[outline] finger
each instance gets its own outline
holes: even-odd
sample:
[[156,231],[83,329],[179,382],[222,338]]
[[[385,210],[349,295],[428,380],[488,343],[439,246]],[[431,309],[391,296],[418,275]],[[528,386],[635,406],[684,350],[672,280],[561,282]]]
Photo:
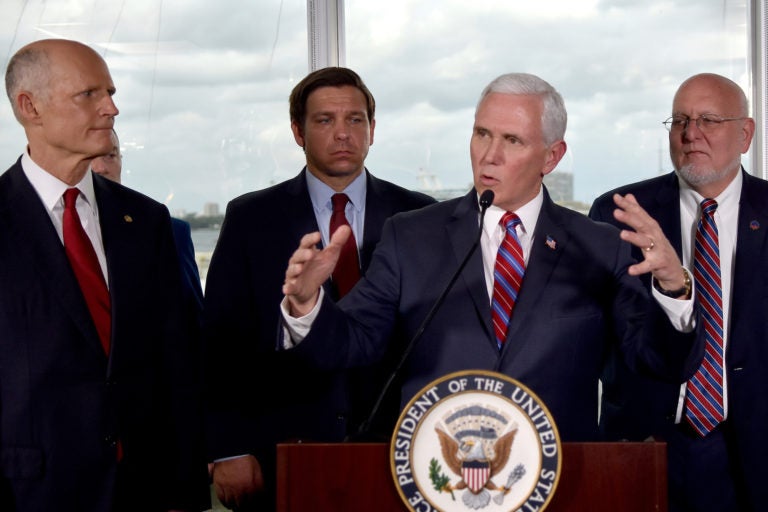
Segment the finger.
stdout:
[[644,253],[647,253],[655,249],[657,245],[655,239],[647,234],[639,232],[627,230],[622,230],[620,233],[620,238],[639,248],[643,249]]
[[306,234],[300,239],[299,249],[306,248],[310,248],[316,246],[321,240],[321,236],[320,232],[316,231],[311,233]]
[[337,229],[332,235],[329,243],[329,247],[334,247],[340,249],[346,242],[352,232],[351,227],[347,225],[340,225]]

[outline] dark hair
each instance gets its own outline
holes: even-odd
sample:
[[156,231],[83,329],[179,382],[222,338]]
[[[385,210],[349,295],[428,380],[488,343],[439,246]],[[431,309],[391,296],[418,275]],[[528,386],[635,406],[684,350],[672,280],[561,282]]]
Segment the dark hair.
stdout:
[[311,72],[294,87],[289,98],[289,108],[290,120],[301,127],[306,119],[306,105],[309,95],[318,88],[332,86],[330,87],[352,86],[361,91],[366,98],[368,121],[373,121],[375,114],[375,101],[373,96],[357,73],[348,68],[338,67],[327,67]]

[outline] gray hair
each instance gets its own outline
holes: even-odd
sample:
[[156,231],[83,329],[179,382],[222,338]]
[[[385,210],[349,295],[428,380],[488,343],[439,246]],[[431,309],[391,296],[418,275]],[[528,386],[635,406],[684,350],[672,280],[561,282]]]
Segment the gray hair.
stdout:
[[6,70],[5,79],[6,92],[11,104],[15,118],[21,122],[21,118],[16,101],[17,95],[22,91],[27,91],[47,97],[49,91],[50,71],[50,62],[46,49],[33,46],[27,46],[18,51],[10,60]]
[[525,73],[508,73],[498,77],[485,87],[481,94],[476,109],[489,93],[496,93],[516,95],[536,95],[541,97],[543,102],[542,123],[542,130],[545,143],[550,144],[563,139],[567,124],[567,114],[562,96],[549,83],[534,75]]

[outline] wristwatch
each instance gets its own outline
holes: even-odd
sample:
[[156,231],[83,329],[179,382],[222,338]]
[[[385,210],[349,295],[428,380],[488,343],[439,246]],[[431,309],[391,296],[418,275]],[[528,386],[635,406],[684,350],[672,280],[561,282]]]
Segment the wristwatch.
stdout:
[[692,287],[690,275],[684,267],[682,268],[683,272],[684,282],[683,287],[673,290],[665,290],[659,285],[658,281],[654,276],[653,280],[653,285],[656,290],[663,295],[673,298],[688,297],[690,296]]

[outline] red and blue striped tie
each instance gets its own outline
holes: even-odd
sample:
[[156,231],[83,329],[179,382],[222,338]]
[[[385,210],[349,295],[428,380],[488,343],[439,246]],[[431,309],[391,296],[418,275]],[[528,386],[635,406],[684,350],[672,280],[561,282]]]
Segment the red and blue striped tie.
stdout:
[[705,354],[701,366],[687,384],[686,419],[701,436],[705,436],[715,428],[724,418],[723,391],[723,315],[718,230],[713,217],[718,203],[712,199],[704,199],[701,204],[702,215],[698,227],[695,240],[694,271],[698,308],[702,331],[705,338]]
[[500,350],[505,340],[509,324],[525,270],[525,266],[522,249],[516,231],[516,226],[522,223],[515,213],[507,212],[502,217],[500,223],[505,229],[505,236],[498,250],[494,272],[494,281],[492,303],[492,318],[497,344]]

